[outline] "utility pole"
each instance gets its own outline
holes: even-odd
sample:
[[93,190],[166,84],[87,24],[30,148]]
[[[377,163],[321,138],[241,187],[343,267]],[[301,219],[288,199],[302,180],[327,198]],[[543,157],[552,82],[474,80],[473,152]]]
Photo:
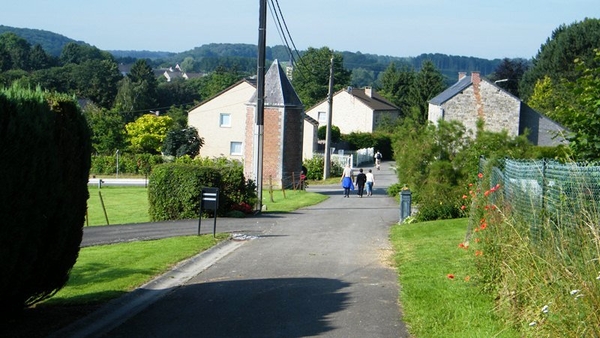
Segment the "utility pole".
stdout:
[[266,26],[267,4],[267,0],[260,0],[259,11],[259,26],[257,72],[257,102],[255,114],[254,143],[254,157],[253,159],[256,178],[257,194],[257,202],[255,208],[255,212],[261,212],[262,208],[263,173],[263,154],[264,132],[264,107],[265,85],[265,65],[266,43]]
[[331,158],[330,150],[331,142],[332,112],[333,100],[333,90],[334,80],[333,71],[334,59],[333,54],[331,58],[330,71],[329,81],[328,102],[328,110],[327,117],[326,134],[324,154],[324,168],[323,179],[327,179],[330,176]]

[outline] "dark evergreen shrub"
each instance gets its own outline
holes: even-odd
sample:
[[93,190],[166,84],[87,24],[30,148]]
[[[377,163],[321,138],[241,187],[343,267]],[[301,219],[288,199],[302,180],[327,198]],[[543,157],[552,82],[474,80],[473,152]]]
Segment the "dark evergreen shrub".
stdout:
[[2,161],[0,168],[0,272],[0,302],[7,314],[13,314],[24,307],[48,298],[65,285],[70,271],[76,261],[82,237],[88,196],[87,184],[89,175],[91,146],[88,127],[74,100],[67,96],[14,88],[0,90],[0,157]]

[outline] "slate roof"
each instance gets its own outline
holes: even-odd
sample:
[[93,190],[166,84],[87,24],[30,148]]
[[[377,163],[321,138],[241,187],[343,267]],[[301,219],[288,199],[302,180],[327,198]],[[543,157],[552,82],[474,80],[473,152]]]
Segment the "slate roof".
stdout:
[[[350,94],[361,101],[368,107],[374,111],[380,111],[399,110],[400,108],[396,106],[392,103],[380,95],[374,90],[372,88],[372,96],[369,96],[366,92],[366,88],[357,88],[349,87],[346,89],[340,90],[333,95],[334,97],[341,93],[346,92]],[[315,104],[312,109],[317,106],[328,100],[324,99]]]
[[[278,60],[275,60],[265,75],[265,94],[264,105],[267,107],[302,107],[303,105],[293,87],[279,64]],[[252,104],[256,104],[257,100],[257,93],[256,91],[249,101]]]
[[387,110],[385,111],[394,110],[399,110],[399,108],[386,99],[379,95],[376,91],[371,89],[372,93],[370,97],[366,92],[368,91],[366,89],[362,89],[350,88],[349,93],[363,102],[367,106],[375,111]]
[[440,106],[441,105],[470,86],[472,83],[472,76],[465,76],[453,85],[442,92],[430,100],[429,103]]

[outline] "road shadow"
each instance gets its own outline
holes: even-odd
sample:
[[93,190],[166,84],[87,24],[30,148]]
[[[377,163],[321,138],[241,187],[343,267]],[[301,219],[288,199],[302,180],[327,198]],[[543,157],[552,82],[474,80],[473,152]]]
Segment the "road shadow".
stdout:
[[259,279],[209,282],[183,286],[151,306],[142,314],[131,319],[105,335],[107,337],[183,337],[187,336],[218,337],[297,337],[318,336],[336,328],[331,326],[328,319],[333,314],[347,308],[349,300],[349,292],[341,292],[351,284],[336,279],[316,278],[274,278],[272,279]]

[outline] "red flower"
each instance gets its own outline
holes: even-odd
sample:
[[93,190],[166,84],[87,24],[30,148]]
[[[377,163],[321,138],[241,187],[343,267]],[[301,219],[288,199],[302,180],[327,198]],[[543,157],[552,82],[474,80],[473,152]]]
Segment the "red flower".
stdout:
[[446,276],[450,279],[454,279],[455,276],[453,274],[449,274]]

